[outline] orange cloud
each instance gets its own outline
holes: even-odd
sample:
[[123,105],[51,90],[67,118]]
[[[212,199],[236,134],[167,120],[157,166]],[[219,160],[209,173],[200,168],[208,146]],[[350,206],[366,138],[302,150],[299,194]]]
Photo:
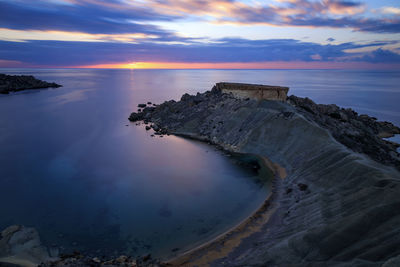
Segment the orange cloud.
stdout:
[[248,8],[248,5],[240,2],[236,2],[224,0],[196,0],[192,1],[180,0],[168,0],[164,1],[150,0],[145,5],[150,7],[154,9],[163,14],[172,15],[182,15],[186,14],[197,15],[207,15],[216,18],[232,16],[236,15],[237,11],[243,8]]
[[384,6],[386,7],[383,7],[377,10],[380,12],[384,14],[395,15],[400,15],[400,8],[392,7],[388,6]]
[[324,0],[323,3],[329,13],[337,15],[352,15],[359,14],[365,12],[366,8],[366,6],[365,5],[361,5],[355,4],[356,5],[347,4],[347,5],[337,1],[328,0]]
[[154,39],[158,37],[157,35],[140,33],[114,34],[94,34],[79,32],[57,31],[52,30],[48,31],[34,30],[17,30],[2,28],[0,28],[0,40],[12,41],[17,42],[21,42],[29,40],[46,40],[69,41],[94,42],[122,42],[133,43],[140,40],[149,39]]
[[273,4],[268,5],[253,3],[251,4],[238,1],[222,0],[195,0],[191,1],[181,0],[165,0],[163,1],[151,0],[141,4],[154,10],[159,13],[167,15],[182,16],[191,15],[206,16],[205,20],[212,22],[223,23],[233,23],[239,25],[257,24],[266,25],[274,24],[275,25],[290,24],[294,16],[301,20],[305,16],[320,16],[321,14],[327,17],[341,15],[351,15],[363,13],[366,9],[365,5],[350,1],[330,0],[315,1],[305,0],[275,0],[281,5]]

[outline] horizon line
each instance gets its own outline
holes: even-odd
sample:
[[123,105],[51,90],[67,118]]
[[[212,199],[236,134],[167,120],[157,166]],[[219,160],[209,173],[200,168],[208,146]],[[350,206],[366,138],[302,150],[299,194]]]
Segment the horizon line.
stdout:
[[153,69],[160,70],[164,69],[179,70],[187,70],[191,69],[196,70],[202,69],[219,70],[234,70],[238,69],[243,70],[257,70],[280,69],[284,70],[313,69],[319,69],[323,70],[334,69],[338,69],[349,70],[353,69],[360,70],[374,70],[378,69],[393,70],[400,70],[400,63],[376,63],[355,61],[349,62],[309,61],[281,61],[259,62],[159,62],[155,61],[137,62],[119,62],[85,65],[72,65],[60,66],[48,64],[48,65],[35,65],[24,62],[15,62],[12,64],[9,62],[4,62],[0,64],[0,68],[16,68],[39,69],[129,69],[134,70]]
[[200,70],[295,70],[343,70],[366,71],[400,71],[400,64],[398,68],[391,69],[383,68],[356,68],[352,67],[345,68],[347,67],[339,68],[102,68],[98,67],[98,68],[94,67],[88,68],[90,67],[0,67],[2,70],[9,69],[32,69],[30,70],[39,69],[50,69],[48,70],[54,69],[85,70],[83,69],[92,70],[124,70],[128,71],[141,70],[195,70],[193,71]]

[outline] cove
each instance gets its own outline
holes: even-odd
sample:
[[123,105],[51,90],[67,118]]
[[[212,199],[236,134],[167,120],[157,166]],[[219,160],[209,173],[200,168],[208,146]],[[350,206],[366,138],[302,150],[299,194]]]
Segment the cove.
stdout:
[[254,212],[264,200],[269,190],[245,158],[244,164],[239,164],[236,157],[229,156],[209,145],[175,136],[151,137],[150,132],[127,121],[127,114],[145,99],[157,103],[169,96],[179,95],[184,85],[176,86],[176,82],[191,82],[181,77],[169,86],[155,85],[151,75],[134,75],[129,71],[95,70],[35,70],[32,74],[41,78],[62,84],[63,88],[24,92],[0,97],[0,159],[1,163],[0,178],[0,228],[18,224],[36,228],[40,234],[43,244],[51,249],[52,253],[68,253],[75,250],[90,255],[111,257],[121,255],[139,256],[150,253],[156,257],[167,258],[200,244],[226,231]]

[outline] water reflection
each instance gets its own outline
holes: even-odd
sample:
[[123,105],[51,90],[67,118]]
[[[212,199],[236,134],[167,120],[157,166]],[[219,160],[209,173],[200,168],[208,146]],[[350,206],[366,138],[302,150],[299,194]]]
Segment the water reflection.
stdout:
[[[227,229],[251,213],[265,198],[268,189],[253,181],[254,173],[238,166],[231,160],[207,145],[172,136],[161,138],[152,138],[144,128],[135,126],[127,121],[130,112],[141,102],[153,101],[158,103],[172,95],[180,95],[183,88],[166,87],[165,79],[175,76],[169,72],[161,73],[161,79],[154,79],[154,75],[139,75],[130,71],[108,71],[42,70],[34,74],[40,78],[61,83],[64,87],[53,90],[44,90],[34,94],[21,94],[0,98],[0,112],[8,115],[0,117],[1,132],[0,137],[1,184],[0,191],[0,229],[14,223],[37,227],[45,244],[59,248],[61,253],[76,250],[95,255],[129,254],[133,256],[152,253],[158,256],[170,255],[172,249],[180,249],[209,238]],[[187,74],[171,80],[170,86],[187,86],[191,81],[181,81]]]
[[85,90],[74,91],[68,92],[62,95],[55,96],[52,98],[48,99],[49,104],[61,105],[64,104],[71,102],[81,101],[87,99],[87,93],[88,91],[92,91],[94,89],[83,89]]

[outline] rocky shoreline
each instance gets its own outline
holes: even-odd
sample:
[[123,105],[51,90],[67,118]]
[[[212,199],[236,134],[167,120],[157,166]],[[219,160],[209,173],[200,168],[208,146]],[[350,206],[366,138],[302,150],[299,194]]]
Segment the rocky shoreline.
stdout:
[[[303,115],[306,119],[329,131],[336,140],[357,153],[364,153],[376,161],[388,165],[400,168],[400,158],[397,149],[400,145],[394,142],[388,141],[382,138],[392,137],[396,134],[400,134],[400,128],[387,121],[382,122],[373,117],[363,114],[360,115],[352,109],[347,109],[341,108],[334,104],[328,105],[314,103],[310,98],[301,98],[293,95],[288,97],[287,103],[296,109],[287,113],[279,114],[284,118],[289,119],[296,113]],[[214,89],[203,94],[198,94],[194,97],[187,94],[183,95],[179,102],[172,100],[164,103],[156,107],[151,105],[139,104],[140,108],[138,112],[134,112],[130,115],[129,120],[134,122],[143,120],[148,130],[153,129],[156,135],[175,134],[185,135],[185,132],[177,131],[177,127],[191,120],[195,116],[200,115],[195,119],[200,121],[212,113],[213,109],[217,111],[215,119],[210,118],[207,125],[198,125],[203,128],[198,132],[187,131],[191,136],[194,132],[199,139],[213,142],[213,134],[217,135],[223,121],[215,121],[223,118],[219,112],[230,112],[230,109],[237,109],[246,107],[246,104],[252,105],[256,101],[248,99],[242,100],[236,98],[231,95],[225,94],[214,88]],[[215,109],[219,103],[221,110]],[[230,105],[224,108],[225,104]]]
[[[145,127],[153,137],[172,134],[204,141],[217,146],[231,153],[250,154],[260,159],[260,164],[272,171],[275,175],[272,192],[261,207],[251,216],[229,232],[195,249],[185,252],[167,262],[161,262],[148,255],[135,259],[123,255],[114,259],[89,257],[78,252],[53,258],[40,244],[38,235],[34,230],[12,225],[0,234],[0,252],[4,246],[5,253],[0,254],[0,267],[5,258],[9,265],[3,266],[35,266],[40,263],[41,267],[54,266],[386,266],[400,266],[400,200],[400,159],[396,149],[399,145],[382,139],[400,133],[400,129],[389,122],[380,122],[366,115],[359,115],[351,109],[343,109],[334,105],[319,105],[306,98],[289,96],[286,102],[246,99],[238,99],[213,87],[213,90],[197,95],[183,95],[180,101],[171,100],[159,105],[150,103],[140,104],[138,112],[131,113],[129,120]],[[17,262],[9,255],[16,255],[25,262]],[[39,257],[33,258],[30,252],[39,253]]]
[[95,257],[90,257],[77,251],[69,254],[64,254],[58,255],[58,250],[55,251],[42,245],[39,234],[35,228],[18,225],[12,225],[0,232],[0,267],[16,267],[14,266],[31,267],[37,266],[44,267],[67,267],[65,266],[84,267],[88,266],[97,267],[112,267],[116,266],[133,267],[154,267],[161,266],[160,261],[151,257],[151,255],[145,255],[141,257],[135,258],[123,255],[113,258],[101,256]]
[[0,94],[8,94],[11,92],[15,92],[30,89],[56,88],[61,87],[61,85],[54,83],[50,83],[34,78],[36,77],[25,75],[12,75],[0,74]]
[[186,136],[221,146],[228,151],[253,154],[270,159],[271,163],[281,166],[288,175],[275,190],[272,203],[276,208],[261,229],[242,240],[223,255],[218,254],[224,243],[216,243],[214,247],[200,248],[170,261],[172,265],[185,266],[205,265],[216,266],[339,266],[395,266],[400,263],[400,202],[398,198],[400,191],[400,158],[396,150],[399,145],[382,139],[400,133],[400,129],[389,122],[380,122],[366,115],[359,115],[353,110],[340,108],[335,105],[319,105],[306,98],[291,96],[285,102],[238,99],[215,88],[210,91],[192,96],[185,94],[180,101],[167,101],[160,105],[144,107],[140,112],[132,113],[129,118],[133,122],[142,121],[158,135],[171,134]]

